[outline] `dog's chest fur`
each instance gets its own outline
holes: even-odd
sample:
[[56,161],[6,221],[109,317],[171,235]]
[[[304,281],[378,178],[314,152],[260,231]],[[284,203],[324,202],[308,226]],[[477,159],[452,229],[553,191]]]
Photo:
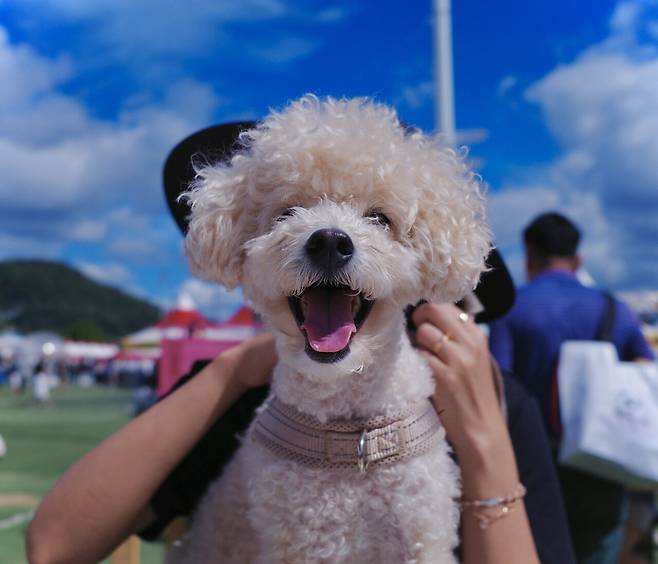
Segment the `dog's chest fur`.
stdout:
[[[355,469],[310,468],[295,461],[278,458],[252,439],[249,430],[242,446],[222,476],[209,490],[196,516],[187,549],[186,562],[259,563],[304,563],[308,562],[345,563],[370,563],[455,562],[451,552],[457,542],[458,511],[454,500],[459,496],[458,470],[450,456],[447,441],[441,440],[430,452],[390,464],[371,467],[364,475]],[[418,400],[426,390],[427,369],[416,362],[413,352],[405,365],[415,371],[407,388],[411,401]]]
[[456,528],[459,516],[453,499],[459,495],[457,470],[449,455],[447,444],[443,441],[432,452],[388,466],[373,468],[363,475],[356,470],[311,469],[292,461],[278,459],[255,443],[249,441],[240,450],[221,479],[211,486],[196,517],[187,562],[245,563],[249,562],[290,563],[322,562],[341,563],[380,563],[423,562],[434,563],[453,562],[452,551],[456,543]]

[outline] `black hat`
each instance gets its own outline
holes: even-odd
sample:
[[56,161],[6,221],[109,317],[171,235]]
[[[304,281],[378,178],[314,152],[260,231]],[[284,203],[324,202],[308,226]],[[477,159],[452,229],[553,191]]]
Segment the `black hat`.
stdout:
[[163,178],[165,197],[170,211],[180,230],[186,234],[188,224],[189,206],[184,202],[178,202],[178,196],[187,189],[195,174],[193,163],[194,158],[202,158],[209,162],[221,162],[229,159],[238,146],[238,137],[241,132],[256,127],[256,121],[244,121],[221,124],[209,127],[196,132],[179,142],[169,154],[165,162],[163,173]]
[[474,293],[484,309],[475,314],[475,322],[480,323],[487,323],[499,318],[506,314],[514,303],[516,294],[514,283],[502,257],[496,248],[492,248],[486,260],[487,270],[482,274]]
[[[177,144],[167,157],[163,172],[163,179],[165,195],[169,209],[181,232],[186,234],[188,223],[189,208],[186,203],[178,201],[179,195],[187,189],[195,174],[193,163],[194,158],[202,158],[209,162],[219,162],[228,160],[239,146],[238,137],[240,133],[256,126],[258,122],[250,121],[221,124],[209,127],[192,134]],[[511,308],[515,299],[515,289],[514,284],[502,258],[496,249],[492,249],[486,261],[489,270],[483,273],[474,293],[482,307],[475,315],[476,322],[481,323],[489,322],[502,316]]]

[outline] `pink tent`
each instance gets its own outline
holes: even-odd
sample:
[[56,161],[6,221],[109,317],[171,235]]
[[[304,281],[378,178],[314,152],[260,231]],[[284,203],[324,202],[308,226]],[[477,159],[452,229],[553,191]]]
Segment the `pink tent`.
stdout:
[[262,329],[262,324],[256,319],[252,310],[245,305],[228,322],[217,325],[209,325],[197,331],[195,336],[173,339],[164,339],[161,343],[161,356],[158,374],[158,396],[167,393],[181,377],[189,371],[197,360],[208,360],[212,359],[225,350],[254,335]]
[[199,360],[212,359],[225,350],[238,344],[241,341],[220,341],[195,338],[167,339],[162,341],[161,346],[162,351],[158,373],[158,385],[157,390],[158,396],[166,394],[183,375],[189,372],[195,362]]

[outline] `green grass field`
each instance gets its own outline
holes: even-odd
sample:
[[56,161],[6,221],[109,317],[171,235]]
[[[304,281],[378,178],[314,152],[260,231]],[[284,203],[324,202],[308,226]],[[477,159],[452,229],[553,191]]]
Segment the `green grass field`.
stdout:
[[[28,396],[12,396],[6,388],[0,388],[0,432],[6,441],[8,452],[4,459],[0,459],[0,564],[21,564],[26,562],[24,551],[24,534],[27,525],[25,521],[32,505],[47,491],[70,464],[131,418],[129,391],[101,388],[84,389],[68,386],[53,393],[54,405],[45,407],[34,405]],[[162,545],[142,543],[142,562],[148,564],[162,561],[163,553]]]

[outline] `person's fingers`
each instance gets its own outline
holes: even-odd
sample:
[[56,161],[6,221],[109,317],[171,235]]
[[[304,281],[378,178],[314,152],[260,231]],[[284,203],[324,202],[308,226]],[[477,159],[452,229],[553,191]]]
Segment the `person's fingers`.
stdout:
[[443,331],[449,334],[453,342],[460,344],[466,349],[472,352],[480,354],[488,353],[488,340],[485,334],[475,323],[473,318],[451,304],[443,304],[439,305],[431,304],[424,304],[418,308],[418,317],[413,319],[419,326],[423,319],[428,323],[433,324]]
[[424,322],[418,326],[418,329],[416,333],[416,341],[417,345],[440,358],[445,351],[443,350],[450,344],[455,345],[452,342],[451,335],[443,331],[433,324],[429,322]]
[[458,342],[469,341],[473,323],[469,320],[465,322],[463,315],[460,319],[461,310],[452,304],[434,304],[428,303],[420,306],[413,312],[412,318],[417,328],[423,323],[431,323],[437,327],[445,333],[449,334],[454,341]]
[[472,370],[477,361],[477,355],[472,348],[461,343],[455,342],[449,334],[443,332],[431,323],[425,322],[419,328],[417,334],[417,344],[425,350],[435,356],[443,363],[449,367],[454,371],[462,373]]

